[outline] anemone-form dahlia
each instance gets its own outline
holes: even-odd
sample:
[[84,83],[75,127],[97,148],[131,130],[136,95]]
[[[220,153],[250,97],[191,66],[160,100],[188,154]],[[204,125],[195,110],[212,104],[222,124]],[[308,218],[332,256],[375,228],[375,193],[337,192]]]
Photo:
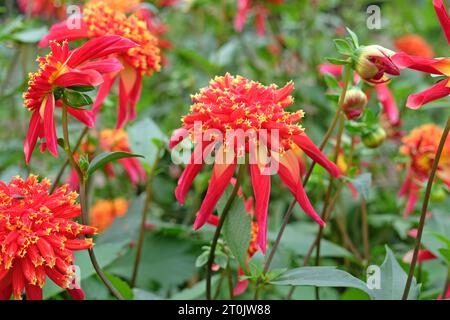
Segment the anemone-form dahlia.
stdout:
[[[444,78],[429,88],[421,92],[409,96],[407,100],[407,107],[414,109],[418,109],[423,105],[428,103],[445,97],[450,94],[450,58],[439,58],[421,57],[410,55],[404,52],[396,53],[392,58],[393,60],[400,68],[407,68],[443,77]],[[448,42],[450,45],[450,19],[443,3],[442,0],[433,0],[433,4],[437,15]]]
[[47,18],[60,18],[64,16],[66,12],[65,7],[60,0],[17,0],[20,12],[27,14],[31,16],[37,16]]
[[[99,136],[99,141],[100,147],[103,151],[114,152],[119,151],[128,152],[132,152],[129,146],[128,139],[128,135],[126,131],[122,129],[105,129],[100,131]],[[122,165],[130,180],[133,185],[135,185],[139,182],[145,181],[146,177],[146,173],[142,165],[138,159],[134,158],[123,158],[116,161]],[[114,175],[114,171],[111,163],[105,166],[108,173],[113,176]]]
[[[89,41],[82,46],[71,51],[67,40],[60,44],[51,40],[50,45],[51,51],[47,56],[38,58],[39,70],[29,75],[28,89],[23,96],[25,106],[32,114],[27,135],[24,144],[25,161],[29,162],[38,138],[46,140],[41,142],[41,151],[48,149],[50,153],[56,157],[58,153],[57,138],[54,117],[55,107],[62,107],[63,101],[60,92],[61,88],[77,86],[99,86],[103,81],[103,74],[117,71],[123,68],[120,62],[114,58],[100,59],[116,53],[135,47],[136,43],[119,36],[111,35],[97,38]],[[93,127],[95,123],[95,116],[92,111],[79,107],[75,108],[68,105],[68,113],[89,127]]]
[[84,299],[84,292],[77,286],[74,270],[74,258],[73,251],[87,249],[93,246],[92,239],[85,239],[83,235],[90,235],[96,232],[95,228],[82,225],[70,219],[79,217],[81,213],[80,205],[75,203],[78,193],[68,191],[67,185],[58,188],[53,194],[49,194],[50,181],[46,179],[39,181],[37,176],[30,175],[25,181],[16,175],[8,185],[0,181],[0,299],[8,299],[13,295],[14,299],[21,299],[24,291],[28,299],[42,299],[42,289],[46,280],[46,276],[59,286],[67,290],[75,299]]
[[283,4],[284,0],[237,0],[238,11],[234,23],[235,31],[242,32],[248,16],[252,12],[254,12],[255,16],[256,31],[258,36],[264,36],[266,32],[266,20],[267,16],[270,11],[268,4],[276,5]]
[[148,28],[146,20],[141,19],[135,12],[129,15],[108,5],[108,1],[93,1],[86,4],[83,9],[83,13],[79,28],[71,28],[70,21],[63,21],[52,26],[49,32],[40,42],[40,46],[45,46],[51,40],[61,41],[66,39],[70,41],[85,38],[97,38],[106,35],[118,35],[131,40],[138,45],[126,51],[118,53],[116,56],[124,66],[123,70],[117,71],[104,76],[104,80],[92,109],[97,113],[117,78],[119,83],[119,106],[117,124],[117,128],[122,128],[128,120],[133,120],[136,115],[135,106],[141,95],[142,75],[150,75],[160,70],[160,50],[158,46],[158,40]]
[[97,200],[92,207],[90,211],[91,222],[92,226],[96,227],[100,233],[101,232],[108,228],[114,221],[115,218],[125,215],[128,209],[128,203],[126,199],[122,198],[118,198],[110,200],[104,199]]
[[[303,128],[298,123],[304,116],[304,111],[288,112],[284,110],[294,102],[290,94],[294,87],[291,81],[282,88],[278,88],[274,84],[267,86],[240,76],[232,76],[228,74],[212,80],[208,86],[192,97],[194,103],[191,107],[191,113],[182,118],[183,127],[175,131],[168,145],[172,148],[186,138],[196,144],[190,160],[180,178],[175,193],[178,203],[183,204],[188,191],[194,179],[206,161],[212,148],[216,148],[213,171],[208,189],[195,221],[194,228],[198,229],[207,221],[234,174],[238,161],[245,156],[249,156],[249,167],[255,202],[255,215],[259,226],[258,244],[264,253],[266,249],[267,216],[270,191],[270,174],[278,173],[281,179],[293,194],[304,211],[323,227],[324,223],[312,206],[302,186],[301,171],[301,163],[295,150],[301,149],[316,162],[324,167],[334,176],[340,176],[339,168],[325,157],[305,133]],[[234,143],[240,132],[248,135],[246,139]]]
[[[400,149],[400,153],[410,158],[407,168],[406,178],[400,190],[399,195],[407,197],[407,203],[404,215],[409,216],[413,210],[421,189],[421,184],[427,180],[431,171],[433,163],[442,133],[443,129],[434,124],[426,124],[412,130],[409,135],[405,136],[402,140],[403,144]],[[450,187],[450,139],[447,139],[438,165],[437,176],[447,187]]]

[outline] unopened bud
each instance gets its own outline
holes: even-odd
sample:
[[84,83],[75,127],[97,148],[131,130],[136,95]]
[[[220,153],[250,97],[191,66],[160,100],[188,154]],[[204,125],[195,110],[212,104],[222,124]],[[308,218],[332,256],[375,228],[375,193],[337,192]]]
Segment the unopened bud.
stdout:
[[369,148],[376,148],[380,146],[384,141],[386,137],[386,133],[384,129],[382,127],[378,126],[377,127],[366,133],[362,135],[362,141],[365,146]]
[[366,81],[372,83],[380,83],[388,81],[388,77],[385,77],[385,73],[396,76],[401,74],[398,68],[391,59],[391,57],[394,53],[393,51],[377,45],[370,45],[368,46],[361,46],[357,51],[357,57],[354,62],[356,72]]

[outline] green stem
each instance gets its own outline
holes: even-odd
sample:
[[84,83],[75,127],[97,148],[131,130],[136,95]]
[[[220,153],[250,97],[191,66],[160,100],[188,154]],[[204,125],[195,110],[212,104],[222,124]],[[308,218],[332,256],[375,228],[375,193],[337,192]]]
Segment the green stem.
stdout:
[[140,262],[142,254],[142,250],[145,236],[145,226],[147,218],[147,214],[153,197],[152,182],[154,177],[161,158],[161,148],[159,148],[157,153],[157,157],[153,166],[150,174],[147,180],[146,191],[146,196],[144,202],[141,218],[141,222],[136,254],[131,281],[131,287],[135,287],[137,279],[139,267]]
[[[70,161],[69,157],[67,157],[65,161],[59,170],[56,177],[53,181],[52,187],[51,188],[50,193],[54,193],[53,192],[59,184],[60,181],[62,177],[67,166],[69,165]],[[88,127],[85,127],[79,137],[73,149],[72,155],[74,154],[81,144],[82,140],[87,133],[88,133],[89,129]]]
[[440,158],[445,145],[446,140],[450,130],[450,115],[447,120],[446,126],[442,134],[430,174],[427,184],[419,224],[417,231],[416,241],[413,256],[411,263],[402,299],[407,301],[412,282],[417,261],[418,255],[421,245],[421,240],[425,222],[426,215],[428,208],[432,187],[437,171]]
[[208,260],[207,264],[206,275],[206,299],[211,301],[211,289],[212,267],[214,262],[215,256],[215,252],[220,235],[221,231],[227,216],[231,208],[233,201],[237,194],[242,181],[245,169],[245,165],[239,165],[238,174],[236,182],[234,187],[226,203],[222,213],[212,241]]
[[[76,162],[73,156],[70,146],[68,124],[68,119],[67,106],[63,104],[62,113],[62,123],[64,142],[64,149],[66,153],[70,163],[76,172],[78,176],[80,185],[80,203],[82,214],[82,223],[85,225],[89,225],[89,210],[88,205],[86,188],[87,180],[82,171]],[[100,278],[108,289],[110,290],[111,294],[120,300],[125,300],[122,296],[114,287],[105,275],[101,269],[92,248],[91,247],[88,251],[92,265]]]

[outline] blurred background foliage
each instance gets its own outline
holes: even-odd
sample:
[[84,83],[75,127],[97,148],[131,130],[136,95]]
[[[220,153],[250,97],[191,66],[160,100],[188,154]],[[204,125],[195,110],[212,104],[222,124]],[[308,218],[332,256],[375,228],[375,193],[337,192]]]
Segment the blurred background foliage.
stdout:
[[[191,0],[179,2],[176,6],[162,8],[151,2],[159,18],[169,29],[167,36],[174,48],[166,52],[168,62],[159,73],[145,79],[136,122],[126,125],[132,151],[144,154],[143,165],[150,170],[158,149],[150,142],[155,138],[165,140],[180,123],[180,117],[189,111],[190,96],[206,85],[212,77],[226,73],[239,74],[266,84],[275,83],[280,86],[291,80],[295,83],[293,110],[301,108],[307,113],[302,123],[311,139],[319,143],[334,114],[335,106],[326,96],[327,86],[316,68],[329,57],[337,56],[332,40],[345,34],[345,26],[357,33],[362,44],[379,44],[394,50],[395,38],[410,33],[419,34],[428,41],[437,56],[448,56],[448,46],[430,1],[424,0],[369,1],[357,0],[288,0],[280,5],[270,5],[265,37],[256,36],[253,16],[249,19],[242,33],[237,33],[232,26],[237,7],[235,0]],[[129,211],[98,237],[95,248],[99,260],[116,286],[129,299],[200,298],[204,296],[203,269],[196,267],[195,261],[212,237],[213,227],[207,226],[193,233],[192,222],[208,183],[209,169],[196,180],[184,207],[177,205],[173,192],[181,169],[172,164],[169,152],[165,152],[153,181],[154,197],[149,213],[142,262],[136,289],[131,290],[126,283],[130,278],[143,202],[143,186],[133,187],[124,177],[125,173],[118,167],[116,177],[97,174],[91,186],[90,202],[113,196],[129,199]],[[23,145],[30,113],[24,108],[21,94],[26,88],[28,72],[36,69],[35,56],[48,53],[48,49],[38,50],[36,43],[54,21],[25,17],[18,12],[15,1],[0,1],[0,179],[7,182],[16,174],[24,176],[31,172],[54,179],[64,159],[62,155],[58,159],[35,151],[30,167],[24,164]],[[360,160],[372,164],[361,170],[374,174],[368,202],[371,263],[381,264],[385,255],[384,244],[388,244],[399,260],[414,244],[406,232],[416,224],[417,214],[406,220],[402,216],[404,202],[396,196],[405,173],[400,170],[399,141],[387,140],[379,149],[370,150],[358,145],[356,152]],[[429,122],[440,124],[445,120],[443,108],[448,108],[448,99],[442,99],[414,112],[404,107],[408,94],[426,89],[434,80],[425,75],[403,70],[401,76],[392,80],[390,86],[399,107],[404,131]],[[318,227],[296,206],[294,220],[288,226],[273,267],[298,267],[314,237]],[[333,221],[326,228],[322,251],[323,265],[336,265],[344,268],[359,278],[365,280],[365,264],[357,260],[346,248],[338,224]],[[362,253],[361,214],[361,197],[355,199],[345,190],[334,212],[358,250]],[[441,292],[446,274],[446,266],[441,259],[421,264],[419,279],[423,284],[421,298],[435,298]],[[274,239],[291,196],[276,178],[272,188],[269,224],[269,239]],[[111,298],[94,273],[85,253],[77,253],[82,275],[82,285],[89,299]],[[320,208],[326,186],[326,173],[317,168],[307,190],[314,207]],[[96,128],[114,128],[117,102],[116,95],[109,95]],[[355,289],[327,289],[321,290],[322,299],[367,299],[366,295]],[[369,30],[366,25],[368,6],[375,4],[381,8],[382,27],[378,30]],[[264,298],[284,298],[289,288],[271,286],[264,293]],[[314,299],[314,288],[302,287],[295,292],[294,298]],[[47,282],[46,297],[56,299],[64,297],[58,288]],[[449,199],[432,205],[434,211],[448,214]],[[73,121],[70,128],[76,138],[83,128]],[[227,297],[227,289],[224,285],[219,296]],[[250,298],[253,290],[248,290],[241,298]],[[370,107],[375,110],[378,103],[372,98]],[[243,193],[251,196],[248,184]],[[263,259],[258,254],[254,259],[257,263]],[[219,274],[212,281],[218,281]]]

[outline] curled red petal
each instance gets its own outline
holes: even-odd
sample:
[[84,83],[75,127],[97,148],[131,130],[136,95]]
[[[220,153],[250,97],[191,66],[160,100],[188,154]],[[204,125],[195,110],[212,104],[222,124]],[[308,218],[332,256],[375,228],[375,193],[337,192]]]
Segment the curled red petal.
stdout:
[[450,45],[450,18],[446,10],[442,0],[433,0],[433,5],[434,7],[439,20],[448,42]]
[[446,97],[450,94],[450,87],[448,87],[449,78],[444,80],[440,81],[431,87],[419,93],[413,94],[408,97],[407,101],[406,106],[411,109],[418,109],[423,105],[430,102]]

